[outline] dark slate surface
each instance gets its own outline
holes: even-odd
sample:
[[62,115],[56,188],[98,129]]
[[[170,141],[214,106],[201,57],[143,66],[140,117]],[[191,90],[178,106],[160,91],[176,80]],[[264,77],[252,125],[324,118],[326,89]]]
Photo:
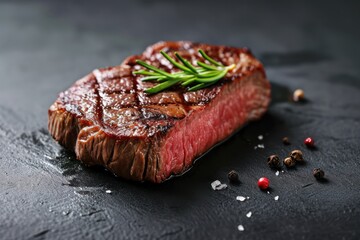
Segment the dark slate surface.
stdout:
[[[340,4],[330,1],[304,3],[284,1],[239,1],[235,4],[227,1],[120,1],[101,4],[90,1],[74,3],[70,1],[0,2],[0,239],[241,239],[360,239],[359,143],[360,139],[360,36],[358,26],[360,21],[359,4],[354,1]],[[139,53],[147,46],[159,40],[176,40],[180,39],[248,47],[263,61],[273,86],[273,102],[268,113],[263,119],[244,128],[225,143],[213,150],[197,162],[191,171],[162,185],[140,184],[117,179],[103,169],[88,169],[77,163],[72,154],[65,151],[50,138],[47,131],[47,109],[59,93],[94,68],[119,64],[128,55]],[[304,151],[306,164],[277,175],[265,165],[267,156],[276,153],[283,157],[291,150],[298,148]],[[241,181],[239,186],[230,185],[227,190],[214,192],[209,185],[215,178],[227,183],[226,174],[231,169],[239,170]],[[295,104],[288,101],[289,92],[297,88],[303,88],[309,101],[303,104]],[[271,193],[261,192],[255,184],[260,176],[267,176],[271,182]],[[314,167],[321,167],[326,171],[327,182],[317,182],[310,173]],[[318,149],[311,151],[305,148],[301,142],[308,136],[314,136]],[[289,136],[293,145],[283,146],[280,139],[284,136]],[[246,203],[234,200],[237,195],[250,196]],[[258,143],[264,143],[265,149],[253,149]],[[242,223],[246,231],[240,233],[236,227]],[[256,139],[259,134],[265,135],[263,141]],[[250,219],[245,216],[250,210],[253,214]],[[280,201],[273,201],[278,194]]]

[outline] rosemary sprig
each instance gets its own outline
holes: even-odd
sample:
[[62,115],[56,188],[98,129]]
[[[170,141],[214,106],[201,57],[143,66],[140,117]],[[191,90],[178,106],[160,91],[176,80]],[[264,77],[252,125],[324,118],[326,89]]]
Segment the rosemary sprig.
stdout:
[[145,77],[141,78],[141,81],[155,81],[160,83],[153,87],[145,90],[146,93],[153,94],[160,92],[172,86],[179,84],[184,87],[187,87],[187,91],[195,91],[213,85],[226,75],[228,71],[234,69],[235,64],[225,66],[211,58],[202,50],[198,50],[201,56],[211,64],[208,64],[204,62],[197,61],[197,67],[192,65],[192,64],[177,53],[175,53],[176,58],[181,62],[178,62],[163,51],[160,53],[173,65],[181,71],[170,73],[164,71],[146,63],[146,62],[140,60],[136,60],[136,63],[146,68],[147,70],[134,71],[133,74],[144,75]]

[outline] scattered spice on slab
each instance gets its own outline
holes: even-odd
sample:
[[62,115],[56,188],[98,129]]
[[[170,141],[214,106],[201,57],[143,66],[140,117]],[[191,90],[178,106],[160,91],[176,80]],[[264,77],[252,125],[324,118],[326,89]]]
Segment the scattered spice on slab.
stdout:
[[235,170],[231,170],[228,174],[228,178],[231,183],[238,183],[240,182],[239,177],[238,171],[237,173]]
[[226,184],[222,184],[218,186],[217,185],[216,190],[222,190],[227,188],[227,185]]
[[251,211],[247,213],[246,215],[249,219],[252,215],[252,212]]
[[304,144],[309,148],[314,148],[315,144],[315,142],[313,138],[309,137],[304,140]]
[[280,158],[276,155],[272,155],[268,157],[267,162],[267,163],[270,168],[276,169],[280,168],[280,164],[281,164]]
[[290,145],[290,141],[288,137],[283,137],[282,141],[284,145]]
[[237,200],[242,202],[246,200],[246,198],[242,196],[237,196],[236,199]]
[[264,190],[268,189],[269,185],[269,179],[265,177],[261,177],[258,181],[258,187],[262,190]]
[[221,185],[221,182],[218,180],[213,181],[211,184],[211,188],[212,186],[213,190],[215,190],[217,186]]
[[303,101],[305,99],[305,95],[303,90],[301,89],[296,89],[293,93],[293,101],[298,102]]
[[296,163],[295,159],[291,158],[292,157],[288,157],[284,159],[283,162],[285,166],[289,168],[294,167]]
[[111,190],[107,190],[105,191],[107,194],[111,194],[113,192]]
[[264,144],[259,144],[253,148],[256,150],[258,148],[264,149],[265,148]]
[[219,180],[215,180],[215,181],[211,183],[211,186],[213,190],[222,190],[227,188],[227,185],[226,184],[222,184]]
[[265,148],[264,144],[258,144],[257,147],[260,148],[264,149]]
[[302,162],[304,161],[303,156],[303,155],[302,151],[298,150],[294,150],[290,153],[290,157],[294,160],[298,162]]
[[72,212],[70,211],[62,211],[62,215],[66,216],[70,214]]
[[275,196],[274,199],[276,201],[280,200],[279,199],[279,196]]
[[238,230],[240,231],[244,231],[245,230],[243,226],[244,225],[238,225]]
[[325,173],[322,169],[318,168],[314,168],[316,169],[313,169],[313,176],[318,180],[320,180],[324,178],[325,174]]
[[304,160],[303,154],[302,151],[298,150],[294,150],[290,153],[290,157],[296,161],[299,162],[303,162]]

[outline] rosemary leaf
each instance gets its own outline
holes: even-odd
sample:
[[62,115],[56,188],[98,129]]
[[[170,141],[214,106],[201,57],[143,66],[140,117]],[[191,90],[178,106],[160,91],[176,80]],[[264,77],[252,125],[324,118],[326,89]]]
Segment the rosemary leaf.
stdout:
[[168,73],[153,66],[148,64],[143,61],[139,60],[136,60],[136,62],[140,65],[153,71],[160,74],[170,78],[173,78],[171,74]]
[[164,78],[160,78],[162,77],[156,76],[147,76],[149,77],[145,77],[141,78],[141,81],[148,81],[159,80],[159,78],[162,79],[166,79]]
[[190,88],[189,87],[189,91],[196,91],[200,89],[205,88],[214,84],[216,84],[212,82],[210,83],[201,83],[194,86]]
[[214,76],[205,78],[201,78],[197,79],[197,82],[203,83],[207,83],[212,82],[219,80],[225,76],[227,72],[227,70],[224,70],[222,71],[218,74]]
[[197,61],[197,64],[202,67],[208,70],[212,70],[215,71],[220,70],[218,68],[204,63],[199,61]]
[[215,65],[216,66],[223,66],[222,64],[209,57],[204,51],[200,49],[199,52],[202,56],[204,58],[210,62],[211,63]]
[[175,51],[175,56],[186,66],[190,69],[192,69],[190,70],[196,74],[197,74],[197,72],[195,68],[196,67],[194,67],[189,63],[191,62],[189,62],[183,58],[176,52]]
[[165,89],[166,89],[176,84],[180,81],[182,80],[178,79],[171,79],[173,80],[166,81],[155,86],[155,87],[148,89],[145,90],[146,93],[157,93],[164,90]]
[[178,68],[186,72],[192,72],[192,70],[178,63],[167,54],[165,52],[161,51],[161,54],[171,63]]
[[211,64],[206,64],[205,62],[197,61],[198,66],[194,66],[187,60],[182,57],[176,52],[175,55],[179,62],[172,58],[165,52],[161,51],[161,53],[172,65],[181,71],[170,73],[166,72],[141,60],[136,60],[137,63],[148,70],[144,70],[134,71],[133,74],[142,75],[147,76],[140,79],[143,81],[155,81],[159,83],[151,88],[145,90],[146,93],[151,94],[155,94],[178,84],[183,87],[187,87],[187,91],[195,91],[216,84],[221,79],[231,70],[235,68],[235,63],[229,66],[225,66],[211,58],[203,51],[199,50],[201,56]]

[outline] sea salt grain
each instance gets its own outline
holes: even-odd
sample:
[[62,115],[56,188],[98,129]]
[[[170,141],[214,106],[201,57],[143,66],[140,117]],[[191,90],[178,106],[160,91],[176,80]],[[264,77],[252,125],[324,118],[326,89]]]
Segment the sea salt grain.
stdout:
[[275,174],[277,177],[279,175],[279,171],[276,171]]
[[238,230],[240,231],[244,231],[244,229],[243,225],[238,225]]
[[211,183],[211,186],[213,190],[222,190],[227,188],[227,185],[226,184],[222,184],[219,180],[215,180],[215,181]]
[[225,184],[219,184],[221,185],[217,186],[215,190],[222,190],[227,188],[227,185]]
[[111,190],[107,190],[105,191],[107,194],[111,194],[113,192]]
[[274,199],[276,201],[278,201],[279,197],[280,196],[275,196]]
[[255,151],[258,147],[259,148],[264,149],[265,148],[264,144],[259,144],[256,146],[254,146]]
[[267,194],[270,194],[270,191],[267,191]]
[[213,190],[215,190],[217,186],[221,185],[221,182],[219,180],[215,180],[215,181],[211,183],[211,188],[212,186]]
[[252,212],[251,211],[247,213],[246,215],[249,219],[252,215]]
[[263,140],[263,135],[259,135],[258,138],[259,140]]
[[246,198],[242,196],[237,196],[236,199],[237,200],[242,202],[246,200]]

